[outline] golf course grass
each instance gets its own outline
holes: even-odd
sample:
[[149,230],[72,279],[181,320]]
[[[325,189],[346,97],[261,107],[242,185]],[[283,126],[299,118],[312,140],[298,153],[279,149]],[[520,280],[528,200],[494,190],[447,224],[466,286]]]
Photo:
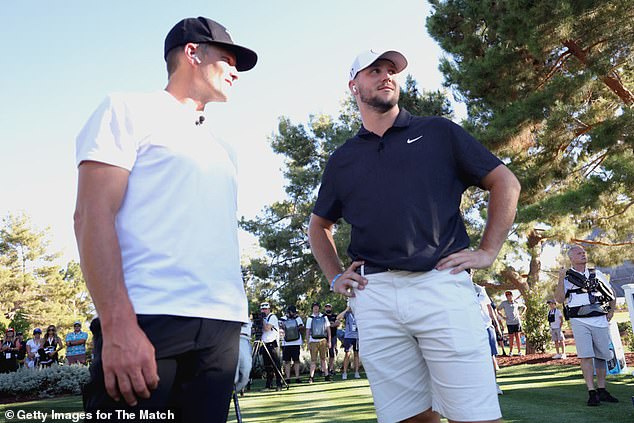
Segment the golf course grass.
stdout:
[[[599,407],[587,407],[586,402],[587,396],[579,366],[545,365],[520,365],[503,368],[498,374],[498,381],[505,393],[499,397],[505,423],[567,423],[603,422],[610,423],[634,423],[634,408],[631,398],[634,394],[634,379],[630,370],[621,375],[608,376],[608,387],[611,393],[621,401],[617,404],[602,403]],[[377,422],[367,379],[350,379],[343,382],[338,374],[333,382],[324,382],[321,377],[313,384],[291,384],[290,389],[279,392],[262,390],[264,381],[256,381],[251,390],[239,399],[243,421],[249,423],[295,422],[299,423],[366,422]],[[69,411],[80,411],[81,399],[78,395],[30,402],[0,405],[0,422],[14,422],[18,420],[7,420],[4,413],[8,410],[28,409],[46,411],[51,409]],[[233,402],[228,422],[236,422]]]

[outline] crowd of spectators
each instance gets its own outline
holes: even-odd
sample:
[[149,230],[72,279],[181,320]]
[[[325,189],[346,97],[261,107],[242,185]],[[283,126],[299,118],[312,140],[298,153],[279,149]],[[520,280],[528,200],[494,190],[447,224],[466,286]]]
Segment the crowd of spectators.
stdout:
[[[23,332],[17,332],[11,327],[7,329],[0,341],[0,373],[6,373],[14,371],[22,367],[32,369],[48,367],[64,363],[71,364],[87,364],[86,350],[88,338],[88,334],[82,331],[82,322],[76,321],[73,326],[73,331],[65,335],[64,340],[59,336],[55,325],[49,325],[44,333],[38,326],[32,330],[32,338],[25,339]],[[66,349],[64,358],[59,354],[62,349]]]
[[[272,345],[279,337],[282,350],[282,363],[276,363],[284,375],[286,384],[291,384],[291,366],[294,367],[295,383],[301,383],[300,374],[300,348],[304,348],[310,352],[309,384],[315,380],[318,366],[325,381],[333,381],[332,377],[338,370],[342,370],[342,379],[347,379],[348,364],[353,364],[355,378],[360,378],[356,323],[349,307],[339,314],[335,313],[331,304],[324,305],[324,313],[321,313],[321,307],[318,302],[314,302],[311,309],[311,313],[306,315],[306,325],[297,312],[297,308],[293,305],[289,305],[286,309],[286,315],[281,317],[278,324],[273,326],[279,327],[279,332],[275,330],[267,331],[268,326],[264,326],[264,332],[267,336],[265,341],[263,334],[264,345]],[[345,351],[344,366],[340,369],[335,369],[335,359],[339,350],[339,343]],[[265,313],[267,322],[272,321],[274,314],[270,312],[270,306],[268,302],[261,304],[261,311]],[[353,363],[349,363],[351,353],[353,353]],[[271,384],[267,381],[267,388],[272,388]]]

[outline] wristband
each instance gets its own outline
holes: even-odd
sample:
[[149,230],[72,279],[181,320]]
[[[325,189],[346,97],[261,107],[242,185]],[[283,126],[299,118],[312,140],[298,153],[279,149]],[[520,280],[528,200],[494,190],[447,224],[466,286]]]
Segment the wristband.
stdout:
[[342,276],[342,273],[338,273],[333,279],[330,284],[330,291],[334,291],[334,286],[337,279]]

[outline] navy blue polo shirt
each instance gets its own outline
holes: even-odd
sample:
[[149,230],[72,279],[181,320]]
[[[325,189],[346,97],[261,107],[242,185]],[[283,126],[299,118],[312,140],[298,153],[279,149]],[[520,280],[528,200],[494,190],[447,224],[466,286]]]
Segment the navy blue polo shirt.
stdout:
[[363,260],[374,265],[409,271],[427,271],[433,269],[441,258],[468,247],[469,240],[460,211],[461,196],[470,185],[480,186],[481,179],[502,162],[458,125],[442,117],[417,117],[402,109],[391,128],[381,137],[363,128],[333,153],[327,164],[313,213],[332,222],[344,218],[352,227],[348,255],[353,260]]

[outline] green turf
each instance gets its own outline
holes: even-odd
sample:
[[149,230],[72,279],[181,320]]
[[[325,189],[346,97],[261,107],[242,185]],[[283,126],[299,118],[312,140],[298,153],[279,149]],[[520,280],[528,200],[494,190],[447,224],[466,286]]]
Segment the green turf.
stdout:
[[586,406],[587,392],[578,366],[562,366],[522,365],[504,368],[498,374],[498,382],[504,391],[504,395],[499,398],[505,422],[540,422],[567,423],[602,422],[617,423],[634,422],[634,408],[631,398],[634,393],[634,379],[630,372],[620,375],[608,375],[608,391],[620,400],[618,404],[604,403],[597,407]]
[[[630,372],[622,375],[608,376],[608,386],[611,393],[622,401],[617,404],[602,404],[598,407],[587,407],[585,386],[578,366],[521,365],[503,368],[498,374],[498,380],[504,391],[504,395],[499,397],[505,422],[512,423],[570,423],[600,422],[619,423],[634,422],[634,408],[630,399],[634,393],[634,379]],[[257,380],[250,392],[239,398],[244,423],[296,422],[300,423],[353,422],[377,422],[367,379],[341,381],[338,375],[335,382],[323,382],[322,378],[313,384],[292,384],[291,389],[279,392],[262,390],[263,382]],[[81,398],[72,396],[26,403],[0,405],[0,422],[5,422],[4,413],[8,408],[73,409],[80,410]],[[236,422],[232,404],[228,422]]]

